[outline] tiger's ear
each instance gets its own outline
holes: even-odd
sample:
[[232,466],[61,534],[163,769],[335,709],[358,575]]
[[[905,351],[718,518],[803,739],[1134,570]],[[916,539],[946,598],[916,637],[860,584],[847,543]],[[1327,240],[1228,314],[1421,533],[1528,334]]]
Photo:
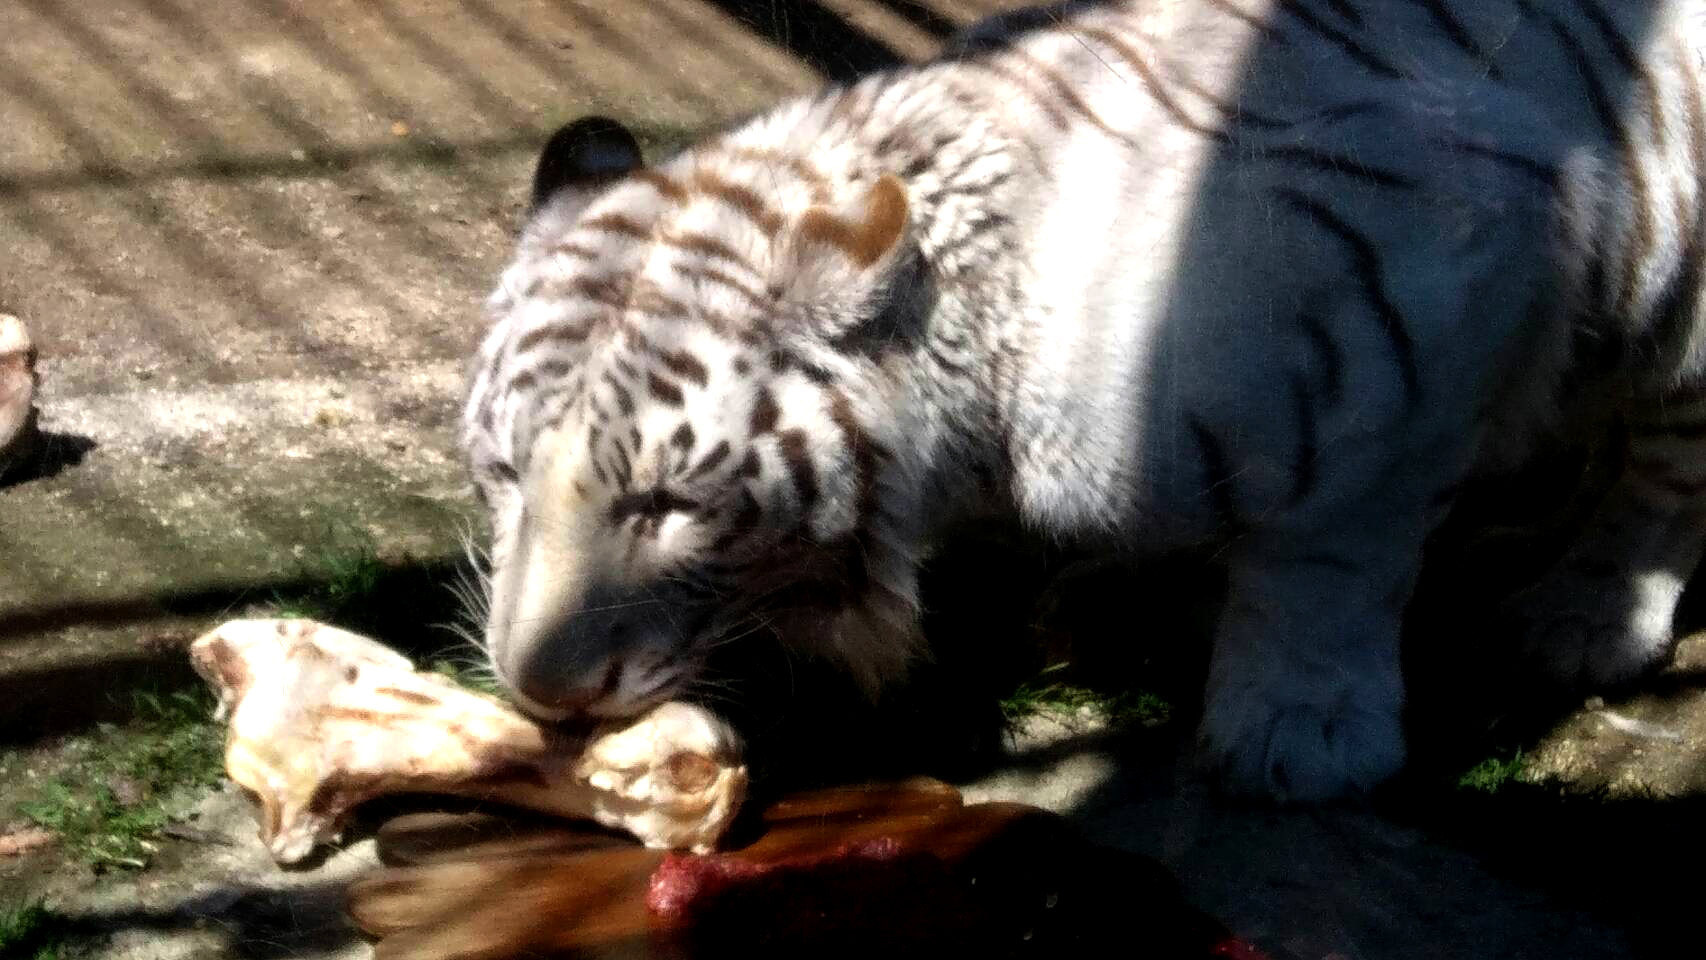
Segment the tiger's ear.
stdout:
[[782,283],[785,300],[800,303],[844,300],[851,296],[868,298],[886,284],[909,247],[909,207],[904,185],[892,174],[884,174],[858,197],[840,205],[811,207],[795,224],[786,239]]
[[533,176],[531,206],[535,211],[561,191],[568,189],[588,191],[597,189],[640,168],[644,164],[640,149],[632,134],[619,121],[599,116],[589,116],[574,121],[560,128],[549,140],[541,152]]

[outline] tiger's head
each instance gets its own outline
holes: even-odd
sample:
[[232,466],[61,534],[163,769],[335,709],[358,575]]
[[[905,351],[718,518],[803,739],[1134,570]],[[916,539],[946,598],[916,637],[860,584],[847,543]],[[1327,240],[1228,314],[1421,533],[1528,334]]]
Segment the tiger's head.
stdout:
[[485,645],[498,678],[526,711],[547,719],[626,717],[693,690],[714,647],[749,633],[774,633],[797,649],[838,660],[870,691],[901,672],[916,646],[914,479],[905,459],[906,422],[896,409],[895,351],[905,351],[927,306],[902,183],[882,171],[821,171],[795,153],[716,140],[657,167],[646,167],[633,135],[613,121],[589,117],[560,129],[538,158],[529,221],[486,309],[492,323],[474,371],[464,418],[464,442],[477,491],[490,512],[493,539]]

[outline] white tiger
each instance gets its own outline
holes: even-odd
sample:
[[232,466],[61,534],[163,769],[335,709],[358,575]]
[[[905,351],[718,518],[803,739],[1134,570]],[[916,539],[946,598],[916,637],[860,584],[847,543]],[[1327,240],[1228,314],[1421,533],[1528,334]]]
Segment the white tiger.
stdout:
[[1532,614],[1532,647],[1563,680],[1598,684],[1632,677],[1667,658],[1674,603],[1706,544],[1706,336],[1699,321],[1706,240],[1706,122],[1701,75],[1702,0],[1146,0],[1056,7],[1001,18],[968,33],[938,62],[888,71],[781,106],[651,167],[619,124],[592,118],[564,127],[539,159],[532,216],[495,291],[467,406],[464,441],[494,528],[489,656],[523,707],[543,717],[629,715],[693,688],[710,647],[757,621],[800,649],[837,660],[874,693],[919,653],[916,571],[934,530],[967,511],[1003,506],[1042,531],[1144,552],[1220,539],[1230,587],[1215,642],[1200,738],[1203,760],[1234,789],[1306,801],[1368,790],[1403,764],[1399,630],[1424,543],[1470,472],[1518,464],[1534,438],[1623,416],[1632,428],[1628,470],[1576,548],[1512,608]]

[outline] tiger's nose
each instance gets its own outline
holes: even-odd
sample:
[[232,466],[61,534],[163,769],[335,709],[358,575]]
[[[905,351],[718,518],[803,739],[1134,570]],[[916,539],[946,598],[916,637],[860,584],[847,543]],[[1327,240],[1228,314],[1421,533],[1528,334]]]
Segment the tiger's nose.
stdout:
[[529,629],[512,631],[495,665],[525,711],[550,721],[590,716],[620,718],[639,711],[655,691],[651,688],[676,641],[667,611],[650,599],[599,596],[582,601],[575,612]]
[[589,658],[579,656],[568,661],[561,657],[530,656],[508,671],[514,692],[525,709],[547,719],[565,719],[592,713],[595,706],[614,697],[618,693],[622,674],[622,660],[616,656],[606,656],[601,663],[587,662]]

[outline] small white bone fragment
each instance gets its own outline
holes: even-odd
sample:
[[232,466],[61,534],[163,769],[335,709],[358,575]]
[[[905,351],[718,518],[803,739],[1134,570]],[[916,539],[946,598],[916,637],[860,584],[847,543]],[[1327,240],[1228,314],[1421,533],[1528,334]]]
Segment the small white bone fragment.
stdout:
[[0,473],[4,473],[8,467],[29,455],[36,439],[34,400],[39,378],[35,368],[36,352],[28,329],[17,316],[0,313]]
[[744,800],[747,776],[738,739],[726,724],[699,706],[665,702],[627,727],[597,732],[589,741],[569,740],[530,721],[496,699],[464,689],[445,677],[415,670],[407,658],[371,639],[305,619],[253,619],[229,621],[191,644],[192,664],[220,696],[217,718],[229,720],[225,767],[232,780],[256,794],[262,808],[261,838],[278,864],[299,862],[322,843],[334,841],[355,806],[380,794],[444,793],[491,800],[622,829],[654,848],[712,850]]

